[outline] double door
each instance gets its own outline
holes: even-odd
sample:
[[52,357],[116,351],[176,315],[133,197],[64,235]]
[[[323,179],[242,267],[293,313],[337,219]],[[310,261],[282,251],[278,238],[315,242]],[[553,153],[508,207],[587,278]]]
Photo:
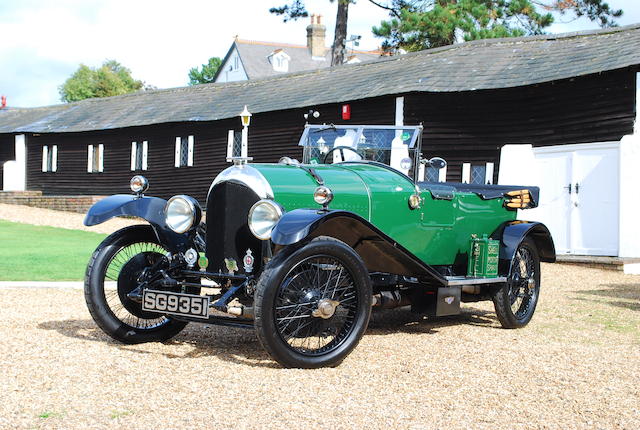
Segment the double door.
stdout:
[[619,142],[614,142],[567,145],[534,149],[541,192],[539,208],[521,214],[521,218],[531,218],[544,222],[551,231],[558,254],[618,256],[619,228]]

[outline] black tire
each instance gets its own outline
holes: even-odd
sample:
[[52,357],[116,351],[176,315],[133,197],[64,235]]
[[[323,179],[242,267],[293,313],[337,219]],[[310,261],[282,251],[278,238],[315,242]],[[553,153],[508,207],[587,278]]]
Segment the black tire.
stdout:
[[517,248],[508,278],[508,282],[494,294],[493,299],[496,314],[503,328],[511,329],[524,327],[529,323],[535,311],[539,296],[540,288],[540,258],[534,242],[530,238],[526,238]]
[[[89,312],[96,323],[106,334],[118,341],[129,344],[167,340],[179,333],[188,324],[162,315],[142,311],[141,305],[125,296],[137,286],[135,280],[142,269],[149,266],[166,251],[159,243],[151,226],[145,225],[136,225],[119,230],[107,237],[93,253],[86,270],[84,292]],[[111,281],[108,289],[104,289],[106,279]]]
[[283,250],[266,266],[256,286],[255,307],[255,326],[259,340],[268,353],[284,367],[313,368],[338,365],[356,346],[367,328],[371,311],[372,290],[368,272],[358,254],[343,242],[323,236],[296,250]]

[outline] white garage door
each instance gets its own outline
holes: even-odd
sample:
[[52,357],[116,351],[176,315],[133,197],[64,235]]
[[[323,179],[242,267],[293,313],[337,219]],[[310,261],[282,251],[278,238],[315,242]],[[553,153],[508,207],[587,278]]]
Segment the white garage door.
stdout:
[[533,149],[538,169],[541,194],[539,207],[530,213],[522,213],[522,218],[534,218],[545,223],[552,233],[558,254],[597,255],[618,256],[619,206],[619,142],[613,142],[584,144],[566,145]]

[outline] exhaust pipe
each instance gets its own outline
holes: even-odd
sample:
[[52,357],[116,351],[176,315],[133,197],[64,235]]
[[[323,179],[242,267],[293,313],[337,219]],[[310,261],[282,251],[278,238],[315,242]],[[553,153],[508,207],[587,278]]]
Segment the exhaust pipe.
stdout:
[[390,309],[410,305],[411,303],[409,296],[404,295],[398,290],[393,291],[381,291],[380,293],[373,295],[373,301],[372,306],[377,307],[383,309]]

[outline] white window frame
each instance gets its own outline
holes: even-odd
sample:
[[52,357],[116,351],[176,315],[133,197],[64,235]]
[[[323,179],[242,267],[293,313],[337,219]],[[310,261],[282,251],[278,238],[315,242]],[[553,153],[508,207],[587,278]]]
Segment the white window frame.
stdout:
[[[51,147],[48,145],[43,145],[42,152],[42,172],[57,172],[57,162],[58,150],[57,145],[51,145]],[[49,151],[51,151],[51,164],[49,167],[49,161],[48,163],[49,157]]]
[[285,72],[285,73],[289,71],[289,62],[291,57],[283,51],[279,51],[271,55],[270,61],[272,65],[273,70],[279,72]]
[[135,171],[138,164],[137,155],[138,144],[142,144],[142,151],[141,170],[146,171],[148,167],[148,141],[145,140],[139,143],[135,141],[131,142],[131,162],[130,167],[131,171]]
[[[483,184],[493,184],[494,167],[494,163],[488,161],[485,165],[485,178]],[[462,168],[462,175],[461,182],[469,184],[471,179],[471,163],[463,163]]]
[[[105,145],[101,144],[96,145],[88,145],[87,170],[88,173],[102,173],[104,170],[104,146]],[[98,163],[97,170],[94,170],[94,158],[96,155],[98,158]]]
[[186,139],[187,139],[187,164],[182,166],[181,161],[182,142],[184,138],[179,136],[175,137],[174,166],[174,167],[178,168],[183,167],[192,167],[194,164],[194,153],[195,139],[193,135],[189,135]]

